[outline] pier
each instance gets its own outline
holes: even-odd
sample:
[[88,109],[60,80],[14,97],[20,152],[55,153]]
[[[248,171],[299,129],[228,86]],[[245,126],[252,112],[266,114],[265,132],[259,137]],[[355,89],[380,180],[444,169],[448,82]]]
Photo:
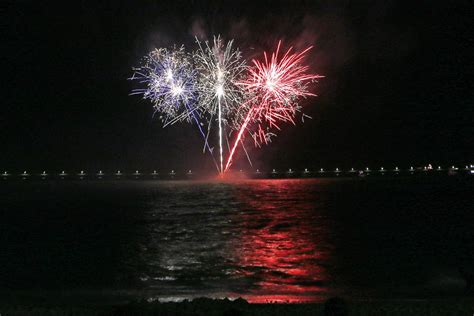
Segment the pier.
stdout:
[[[393,167],[382,167],[374,168],[370,167],[360,168],[347,168],[349,169],[335,168],[330,169],[324,168],[305,168],[301,170],[290,168],[280,170],[273,168],[268,168],[268,170],[256,169],[242,169],[238,171],[229,171],[229,176],[237,174],[240,178],[261,179],[314,178],[357,177],[392,176],[474,176],[474,165],[470,164],[462,167],[458,167],[454,165],[448,167],[436,166],[434,169],[431,165],[416,167],[412,166],[401,168],[397,166]],[[1,179],[5,181],[10,180],[180,180],[199,179],[203,177],[208,178],[211,174],[188,169],[180,171],[172,169],[160,171],[156,170],[144,170],[124,171],[120,170],[102,171],[104,170],[90,171],[80,170],[79,172],[73,171],[61,170],[61,172],[44,170],[40,172],[24,170],[20,172],[5,170],[1,173]]]

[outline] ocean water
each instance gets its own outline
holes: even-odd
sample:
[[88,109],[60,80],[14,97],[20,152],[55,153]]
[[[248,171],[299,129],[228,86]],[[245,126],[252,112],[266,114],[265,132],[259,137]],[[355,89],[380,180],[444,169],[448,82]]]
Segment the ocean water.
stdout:
[[474,177],[440,176],[405,177],[245,180],[230,182],[208,181],[86,181],[3,181],[0,185],[0,295],[6,300],[14,296],[28,301],[60,296],[81,301],[127,300],[133,298],[167,301],[203,297],[243,297],[252,302],[318,302],[332,296],[339,295],[356,299],[383,298],[415,299],[464,296],[465,283],[459,269],[471,271],[474,266]]

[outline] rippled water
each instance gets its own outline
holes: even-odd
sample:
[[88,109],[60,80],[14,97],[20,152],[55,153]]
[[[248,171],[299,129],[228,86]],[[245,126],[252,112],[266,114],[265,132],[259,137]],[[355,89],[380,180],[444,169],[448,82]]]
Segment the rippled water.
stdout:
[[174,300],[203,296],[214,297],[243,297],[253,302],[282,301],[319,301],[334,295],[357,297],[394,297],[411,298],[462,295],[463,281],[457,270],[462,267],[472,268],[474,246],[472,193],[474,187],[472,179],[451,177],[435,178],[414,178],[249,180],[233,182],[164,181],[22,182],[0,184],[2,203],[0,218],[0,265],[0,289],[36,293],[67,291],[80,293],[89,292],[100,297],[119,293],[151,299]]

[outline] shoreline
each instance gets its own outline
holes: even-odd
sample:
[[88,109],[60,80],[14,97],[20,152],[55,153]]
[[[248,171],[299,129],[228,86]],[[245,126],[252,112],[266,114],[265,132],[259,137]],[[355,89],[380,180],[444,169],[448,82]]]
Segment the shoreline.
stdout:
[[474,297],[460,297],[458,298],[416,299],[373,299],[359,300],[340,298],[333,298],[321,303],[249,303],[241,297],[235,300],[223,299],[198,298],[191,301],[185,300],[181,302],[149,302],[144,300],[125,303],[112,303],[96,302],[99,304],[73,304],[65,302],[60,299],[55,303],[47,302],[0,303],[0,314],[5,315],[131,315],[235,315],[324,315],[329,301],[334,300],[346,310],[346,315],[382,314],[387,315],[472,315],[474,311]]

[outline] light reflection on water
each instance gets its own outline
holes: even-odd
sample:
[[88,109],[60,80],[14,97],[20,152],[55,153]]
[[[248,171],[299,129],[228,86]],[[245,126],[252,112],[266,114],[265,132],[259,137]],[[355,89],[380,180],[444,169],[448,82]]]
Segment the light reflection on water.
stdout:
[[315,191],[306,181],[292,180],[269,180],[256,182],[220,183],[200,185],[199,189],[169,187],[170,191],[179,190],[179,196],[167,193],[168,199],[159,198],[164,192],[157,193],[152,200],[145,224],[144,242],[140,249],[141,264],[146,267],[146,273],[141,271],[140,279],[145,283],[147,288],[156,290],[158,296],[174,294],[178,297],[184,297],[204,295],[235,297],[241,296],[252,302],[281,301],[313,301],[322,299],[329,294],[327,267],[330,263],[332,246],[328,239],[329,220],[318,210],[324,202],[322,196],[315,200]]
[[234,250],[237,255],[240,268],[238,275],[243,278],[255,280],[252,286],[245,291],[239,293],[252,302],[278,301],[312,301],[317,300],[322,292],[324,296],[328,294],[328,272],[325,267],[330,263],[332,246],[328,240],[328,222],[326,217],[317,210],[323,201],[315,201],[313,190],[309,187],[302,190],[300,181],[264,181],[254,188],[242,187],[237,194],[237,198],[244,203],[244,211],[238,215],[242,218],[239,241]]

